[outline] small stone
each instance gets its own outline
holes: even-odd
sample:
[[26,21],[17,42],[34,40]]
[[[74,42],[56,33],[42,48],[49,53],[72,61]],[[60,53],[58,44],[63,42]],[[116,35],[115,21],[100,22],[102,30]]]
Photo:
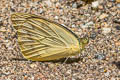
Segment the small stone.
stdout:
[[34,75],[33,77],[32,75],[31,80],[35,80]]
[[65,1],[63,0],[59,0],[59,2]]
[[116,78],[112,77],[111,80],[116,80]]
[[71,70],[67,70],[66,72],[67,74],[71,74],[72,71]]
[[0,17],[0,23],[2,21],[2,17]]
[[57,8],[61,6],[59,2],[57,2],[56,5]]
[[99,2],[97,1],[93,2],[92,1],[92,6],[93,8],[97,8],[99,4]]
[[119,30],[120,30],[120,25],[115,26],[116,29]]
[[118,41],[116,42],[115,43],[116,46],[120,46],[120,41]]
[[87,26],[93,26],[94,22],[93,24],[93,21],[86,23]]
[[6,31],[5,27],[1,26],[0,31],[1,32],[6,32]]
[[11,41],[7,42],[6,46],[8,49],[9,50],[13,49],[13,46],[11,42],[9,42]]
[[73,28],[77,27],[73,24],[72,27]]
[[0,25],[3,25],[2,21],[2,17],[0,17]]
[[60,18],[57,16],[55,16],[55,19],[58,20]]
[[96,56],[95,54],[95,59],[102,60],[104,60],[106,58],[105,54],[97,54]]
[[108,0],[111,2],[115,2],[117,0]]
[[99,5],[98,8],[102,10],[104,8],[103,5]]
[[102,32],[103,34],[107,34],[111,32],[111,28],[102,28]]
[[37,67],[37,65],[35,64],[31,64],[30,67],[33,68]]
[[40,14],[44,12],[43,9],[40,9],[39,12]]
[[102,19],[106,18],[107,16],[108,18],[108,14],[102,13],[104,14],[101,14],[99,18]]
[[80,25],[80,27],[84,29],[90,27],[87,25],[82,25],[84,24]]
[[77,3],[73,3],[72,8],[77,8]]
[[94,23],[91,21],[85,24],[82,24],[80,25],[82,29],[83,28],[93,27]]
[[53,67],[56,65],[52,64],[47,65],[51,68],[55,68]]
[[49,0],[45,1],[45,2],[50,8],[52,6],[52,2]]
[[91,39],[95,39],[97,35],[95,34],[97,33],[92,33],[90,36]]
[[109,71],[108,73],[107,71],[105,74],[106,77],[109,77],[110,75]]
[[[113,22],[119,24],[120,23],[120,19],[114,19]],[[114,15],[113,14],[113,16],[114,16]]]
[[112,7],[112,3],[108,3],[107,5],[109,8]]
[[117,7],[120,8],[120,4],[117,4]]

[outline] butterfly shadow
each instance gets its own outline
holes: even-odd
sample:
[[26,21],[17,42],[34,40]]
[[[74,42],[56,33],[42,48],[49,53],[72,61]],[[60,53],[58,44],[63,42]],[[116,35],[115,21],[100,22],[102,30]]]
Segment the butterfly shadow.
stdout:
[[[58,60],[54,60],[46,61],[42,61],[43,63],[48,62],[57,63],[70,64],[76,62],[82,61],[82,58],[78,57],[80,58],[62,58]],[[27,62],[29,60],[22,58],[12,58],[11,61],[26,61]],[[40,62],[38,61],[31,61],[34,62]]]
[[76,62],[82,61],[82,58],[60,58],[62,59],[49,61],[47,62],[59,63],[59,62],[65,64],[70,64]]
[[11,61],[29,61],[27,59],[21,58],[12,58]]

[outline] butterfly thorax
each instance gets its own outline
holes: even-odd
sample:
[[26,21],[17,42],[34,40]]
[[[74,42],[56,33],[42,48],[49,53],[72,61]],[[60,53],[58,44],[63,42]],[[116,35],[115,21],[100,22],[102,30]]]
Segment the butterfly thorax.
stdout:
[[80,48],[78,46],[72,45],[70,46],[68,52],[69,50],[69,55],[72,56],[76,55],[80,53]]

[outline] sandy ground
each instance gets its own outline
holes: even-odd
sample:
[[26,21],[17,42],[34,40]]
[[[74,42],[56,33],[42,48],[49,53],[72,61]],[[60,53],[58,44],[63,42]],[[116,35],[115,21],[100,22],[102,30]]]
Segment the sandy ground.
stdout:
[[[83,1],[79,0],[0,0],[0,80],[120,80],[120,26],[120,0],[100,0],[93,2],[87,3]],[[23,58],[19,49],[19,47],[17,41],[15,30],[11,24],[10,15],[15,12],[31,13],[34,14],[39,15],[51,20],[65,25],[80,37],[84,37],[82,36],[87,35],[90,37],[89,42],[84,51],[81,52],[80,55],[73,57],[68,59],[66,63],[63,63],[64,59],[62,60],[46,62],[35,62],[29,61]]]

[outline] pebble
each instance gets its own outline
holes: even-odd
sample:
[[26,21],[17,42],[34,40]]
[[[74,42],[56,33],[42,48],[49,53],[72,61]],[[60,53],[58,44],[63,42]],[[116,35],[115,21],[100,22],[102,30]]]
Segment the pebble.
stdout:
[[81,24],[80,27],[84,29],[90,27],[87,25]]
[[108,0],[111,2],[115,2],[117,0]]
[[1,32],[6,32],[6,31],[5,27],[1,26],[0,31]]
[[108,3],[107,5],[109,8],[112,7],[112,3]]
[[59,0],[59,2],[62,2],[64,0]]
[[7,42],[6,46],[8,49],[9,50],[13,49],[13,46],[11,42],[9,42],[11,41]]
[[94,25],[93,21],[91,21],[85,24],[88,26],[93,26]]
[[2,22],[2,17],[0,17],[0,22]]
[[70,70],[72,69],[66,71],[67,74],[71,74],[72,71]]
[[44,12],[43,9],[40,9],[39,12],[40,14]]
[[104,13],[99,16],[100,19],[104,19],[104,18],[108,17],[108,14]]
[[105,8],[101,5],[99,5],[98,8],[102,10],[103,9]]
[[58,20],[60,18],[57,16],[55,16],[55,19]]
[[77,2],[73,3],[72,8],[77,8],[77,3],[75,3]]
[[113,22],[119,24],[120,23],[120,19],[114,19]]
[[96,54],[95,57],[95,59],[102,60],[104,60],[106,58],[105,54]]
[[106,77],[109,77],[110,75],[109,71],[108,73],[107,71],[105,74]]
[[33,68],[37,67],[37,65],[33,63],[34,64],[30,64],[30,67]]
[[49,0],[45,1],[45,2],[50,8],[52,6],[52,2]]
[[91,21],[85,24],[81,24],[81,26],[80,24],[81,28],[85,29],[83,28],[94,27],[93,25],[94,25],[93,21]]
[[73,24],[72,27],[73,28],[75,28],[77,26]]
[[49,64],[49,66],[48,64],[49,68],[54,68],[56,66],[53,64]]
[[57,8],[61,6],[59,2],[57,2],[56,5]]
[[111,32],[111,28],[104,28],[106,27],[102,28],[102,32],[103,34],[107,34]]
[[120,4],[117,4],[117,7],[120,8]]
[[116,80],[113,76],[111,79],[112,80]]
[[120,25],[115,26],[116,29],[119,30],[120,30]]
[[97,8],[99,6],[99,2],[97,1],[93,2],[92,1],[92,6],[93,8]]
[[32,76],[31,80],[35,80],[34,76]]
[[120,41],[116,41],[115,44],[116,46],[120,46]]
[[96,35],[95,31],[94,33],[91,33],[90,37],[91,39],[95,39],[97,35]]

